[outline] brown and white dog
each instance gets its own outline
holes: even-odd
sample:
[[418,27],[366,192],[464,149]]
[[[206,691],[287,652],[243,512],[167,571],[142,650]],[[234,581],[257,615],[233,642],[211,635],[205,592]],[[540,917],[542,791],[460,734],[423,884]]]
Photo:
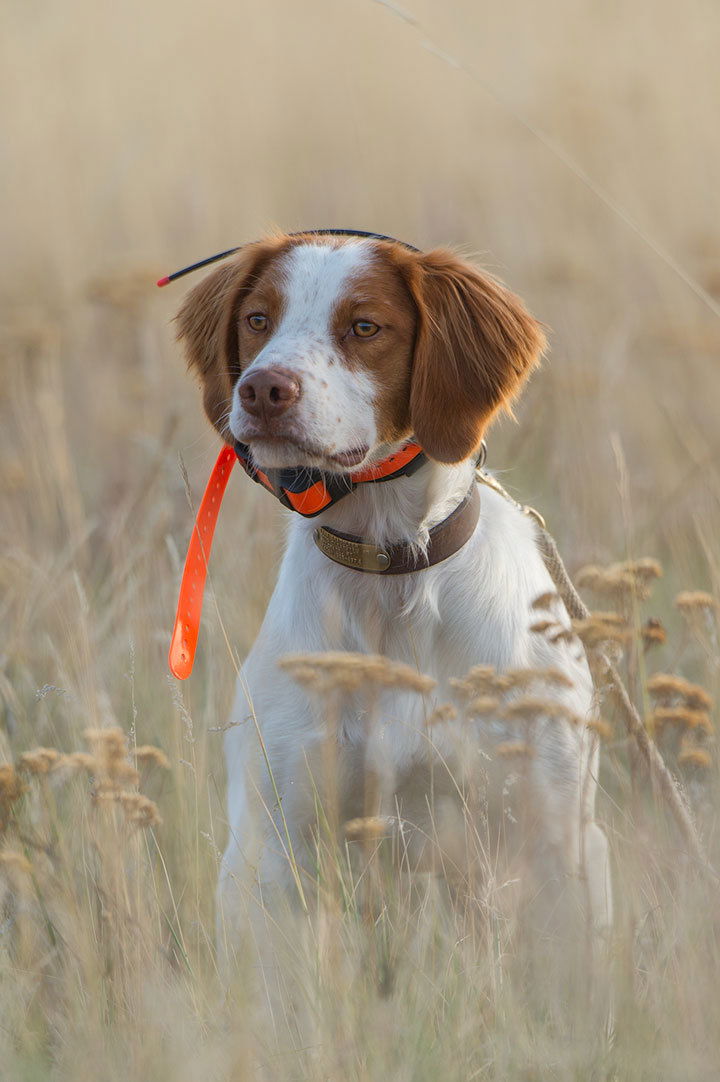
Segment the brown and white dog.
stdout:
[[[444,522],[472,489],[478,448],[493,417],[512,403],[545,347],[544,332],[516,295],[447,249],[421,253],[389,240],[305,234],[278,236],[248,245],[190,292],[177,316],[191,367],[202,377],[206,413],[225,441],[246,444],[259,469],[304,467],[349,474],[384,461],[413,437],[429,460],[411,476],[360,486],[311,521],[292,514],[284,561],[260,633],[244,664],[226,740],[229,834],[217,899],[224,940],[246,917],[247,897],[292,887],[289,850],[302,867],[317,814],[306,778],[328,733],[318,705],[277,664],[285,655],[333,651],[381,654],[435,678],[438,688],[430,699],[399,687],[384,689],[372,724],[351,697],[337,727],[337,773],[343,817],[367,814],[367,777],[383,778],[375,811],[403,817],[428,838],[429,780],[435,766],[447,770],[458,743],[438,725],[428,740],[428,711],[452,697],[451,681],[481,663],[499,670],[559,668],[573,683],[552,692],[581,723],[555,718],[537,719],[527,768],[533,807],[532,851],[536,875],[559,883],[575,878],[585,882],[592,926],[602,931],[611,925],[611,903],[606,839],[594,819],[597,743],[583,723],[592,715],[592,684],[579,644],[531,633],[533,601],[554,590],[538,548],[533,520],[493,490],[482,486],[480,515],[469,539],[446,560],[402,575],[367,574],[329,559],[313,540],[317,525],[370,540],[377,546],[402,544],[420,554],[427,548],[433,527]],[[511,730],[500,719],[488,719],[475,727],[485,766]],[[258,731],[247,716],[256,717],[267,756],[260,754]],[[554,618],[568,622],[559,604]]]

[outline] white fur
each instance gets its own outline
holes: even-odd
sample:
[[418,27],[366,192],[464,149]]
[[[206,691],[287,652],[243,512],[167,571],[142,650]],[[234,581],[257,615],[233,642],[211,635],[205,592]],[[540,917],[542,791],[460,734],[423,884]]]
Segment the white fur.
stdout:
[[[246,377],[264,368],[280,367],[297,375],[303,386],[303,395],[283,429],[288,438],[323,449],[330,455],[375,445],[377,439],[373,403],[377,390],[368,373],[347,370],[332,334],[331,322],[334,309],[357,275],[368,268],[373,253],[367,242],[351,241],[335,248],[320,244],[307,244],[294,248],[279,260],[286,302],[278,327],[244,373]],[[298,466],[297,451],[262,439],[253,439],[253,422],[244,412],[236,387],[229,420],[230,431],[243,443],[252,442],[254,457],[263,467]],[[321,456],[305,456],[305,465],[328,466]]]
[[[481,485],[481,511],[475,534],[455,555],[429,569],[397,577],[366,574],[337,565],[317,550],[311,534],[320,523],[382,541],[406,540],[424,546],[429,527],[445,518],[464,496],[474,477],[471,460],[452,467],[430,462],[411,477],[360,487],[314,521],[291,516],[287,549],[260,633],[243,667],[225,743],[228,775],[229,839],[222,867],[217,905],[223,941],[245,921],[247,899],[272,887],[291,891],[289,848],[301,866],[308,861],[307,837],[316,811],[305,798],[308,769],[327,735],[322,709],[277,664],[286,654],[343,651],[382,654],[436,678],[437,688],[430,697],[390,688],[377,700],[372,724],[359,704],[348,702],[338,720],[338,758],[342,778],[370,772],[381,779],[383,810],[392,814],[399,789],[453,754],[457,736],[451,724],[428,733],[425,720],[434,707],[452,698],[451,682],[479,663],[502,669],[555,666],[573,678],[574,688],[555,692],[582,720],[592,715],[592,681],[579,644],[553,643],[528,629],[539,614],[530,608],[536,597],[554,589],[538,549],[533,521],[491,489]],[[277,330],[253,365],[278,364],[298,370],[306,383],[299,426],[324,446],[351,447],[365,441],[376,459],[390,450],[376,445],[372,381],[329,361],[337,357],[329,328],[333,307],[366,262],[368,247],[359,241],[336,247],[309,245],[292,250],[285,263],[286,310]],[[535,755],[528,763],[535,803],[534,843],[546,866],[567,876],[586,877],[594,926],[606,929],[612,919],[605,837],[593,822],[597,744],[585,727],[555,720],[537,724],[533,733]],[[474,730],[485,757],[490,762],[497,743],[513,737],[514,732],[498,719]],[[244,420],[236,398],[231,419],[231,429],[242,439]],[[261,465],[285,465],[289,462],[263,460],[262,440],[252,446]]]

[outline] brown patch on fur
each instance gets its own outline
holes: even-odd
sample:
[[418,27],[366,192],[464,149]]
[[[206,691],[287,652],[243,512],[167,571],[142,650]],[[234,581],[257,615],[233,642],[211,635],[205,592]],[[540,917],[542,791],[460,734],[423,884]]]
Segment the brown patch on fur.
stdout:
[[415,436],[431,458],[450,463],[461,461],[476,452],[491,420],[503,408],[508,410],[526,378],[538,362],[547,342],[540,324],[528,313],[521,300],[498,282],[448,250],[438,249],[405,262],[408,285],[418,310],[418,331],[413,367],[410,413]]
[[[377,266],[354,281],[352,293],[338,308],[334,321],[347,363],[365,366],[374,374],[380,391],[376,402],[378,435],[387,442],[414,435],[431,458],[453,464],[475,453],[492,418],[503,408],[508,410],[528,375],[538,362],[546,343],[540,324],[527,312],[521,300],[499,283],[450,251],[439,249],[420,255],[388,242],[375,242]],[[362,318],[378,323],[383,329],[373,338],[358,339],[346,334],[353,321]]]
[[[187,295],[177,315],[178,339],[183,340],[189,366],[199,373],[203,387],[205,410],[210,420],[226,442],[233,442],[227,424],[233,387],[241,371],[238,336],[238,314],[243,300],[251,291],[269,262],[288,247],[287,238],[281,236],[246,245],[236,257],[224,264],[206,278]],[[258,340],[257,349],[263,344]]]

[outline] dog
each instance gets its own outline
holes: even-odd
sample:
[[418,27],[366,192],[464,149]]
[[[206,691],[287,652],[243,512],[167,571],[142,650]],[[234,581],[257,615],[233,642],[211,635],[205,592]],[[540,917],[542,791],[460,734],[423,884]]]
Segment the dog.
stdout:
[[[285,555],[260,633],[242,668],[226,742],[229,837],[217,890],[222,942],[242,932],[249,896],[287,895],[312,874],[312,839],[329,725],[316,696],[299,686],[281,659],[336,651],[389,658],[433,679],[434,691],[421,695],[401,679],[380,689],[371,711],[348,692],[330,735],[340,820],[382,814],[416,827],[416,838],[438,837],[439,827],[430,825],[430,787],[449,847],[464,831],[452,807],[457,783],[439,784],[437,774],[459,755],[452,711],[428,733],[428,714],[455,695],[467,672],[547,670],[560,674],[549,694],[563,709],[533,726],[524,769],[531,795],[532,821],[521,828],[536,876],[555,883],[584,882],[590,927],[604,933],[612,918],[607,842],[594,816],[598,742],[585,724],[593,715],[592,681],[583,652],[569,634],[553,641],[531,630],[538,596],[557,622],[569,626],[538,548],[537,525],[521,508],[475,478],[478,456],[492,420],[509,410],[546,347],[542,327],[505,286],[450,250],[419,251],[391,238],[324,232],[275,236],[247,245],[189,292],[176,318],[190,367],[201,377],[206,414],[225,442],[234,444],[248,472],[292,507]],[[482,753],[477,770],[487,771],[516,729],[497,719],[473,722]],[[418,843],[413,860],[418,868],[428,856],[428,844]]]

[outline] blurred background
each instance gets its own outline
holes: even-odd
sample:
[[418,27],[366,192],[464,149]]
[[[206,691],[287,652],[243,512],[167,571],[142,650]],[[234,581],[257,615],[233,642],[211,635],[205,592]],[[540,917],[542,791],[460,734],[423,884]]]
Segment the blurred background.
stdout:
[[[717,136],[719,18],[714,0],[648,3],[507,0],[501,5],[413,0],[411,12],[371,0],[267,0],[263,4],[127,0],[122,5],[6,0],[0,60],[3,117],[0,436],[3,503],[4,675],[10,729],[24,719],[39,739],[61,738],[69,722],[68,697],[35,699],[37,688],[60,687],[97,717],[103,688],[123,724],[134,718],[125,676],[146,681],[146,726],[154,727],[158,700],[168,701],[165,658],[180,569],[192,521],[181,464],[197,502],[218,447],[173,338],[172,317],[188,284],[156,290],[155,277],[277,227],[343,226],[387,232],[422,247],[453,244],[507,281],[550,328],[551,353],[520,404],[517,423],[502,420],[490,436],[489,462],[512,492],[543,511],[570,565],[651,554],[666,564],[660,601],[679,586],[718,589],[720,318],[656,251],[667,250],[698,287],[720,304],[720,146]],[[240,475],[233,478],[212,563],[219,605],[207,602],[197,682],[183,691],[204,703],[209,680],[225,703],[233,667],[207,662],[226,648],[222,625],[241,656],[255,633],[277,566],[279,509]]]

